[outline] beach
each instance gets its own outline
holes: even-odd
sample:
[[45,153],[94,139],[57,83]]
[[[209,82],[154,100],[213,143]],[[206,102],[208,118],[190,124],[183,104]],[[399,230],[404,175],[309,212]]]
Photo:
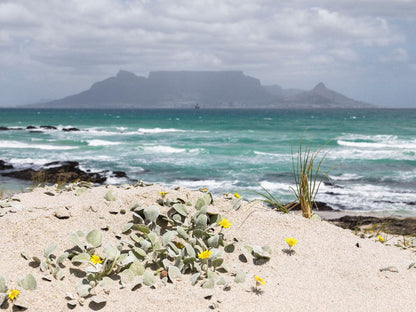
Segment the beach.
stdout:
[[[203,278],[192,286],[190,274],[182,274],[180,278],[164,283],[160,276],[161,272],[147,268],[155,277],[155,285],[150,287],[143,284],[131,289],[141,277],[136,275],[132,281],[121,284],[119,274],[110,275],[114,280],[112,287],[106,292],[95,286],[96,296],[89,295],[71,309],[75,311],[140,311],[255,311],[413,311],[415,300],[416,269],[410,265],[416,261],[415,248],[403,249],[392,245],[388,240],[384,244],[376,237],[362,238],[347,230],[317,219],[306,219],[296,213],[282,214],[264,206],[243,201],[240,207],[236,210],[234,193],[215,197],[208,207],[210,213],[219,214],[231,222],[230,228],[215,227],[227,240],[234,243],[235,251],[230,253],[222,251],[227,273],[218,272],[214,288],[202,288]],[[131,232],[122,233],[127,223],[134,222],[133,212],[139,207],[159,206],[161,212],[171,207],[166,202],[180,199],[187,203],[187,208],[191,214],[195,212],[198,199],[206,197],[206,192],[184,188],[168,189],[162,185],[136,185],[83,187],[75,186],[60,190],[53,187],[37,188],[30,192],[16,194],[2,202],[0,222],[0,275],[5,277],[9,289],[16,287],[20,278],[27,274],[33,274],[38,286],[35,290],[22,290],[15,302],[22,301],[29,311],[65,311],[70,309],[68,295],[77,297],[77,287],[87,263],[76,266],[67,258],[60,266],[64,276],[61,280],[49,275],[46,281],[45,275],[33,261],[34,256],[42,258],[46,247],[57,244],[54,256],[59,257],[64,251],[73,250],[74,244],[68,237],[78,231],[88,233],[95,229],[102,231],[103,242],[94,252],[103,255],[103,246],[108,243],[115,245],[130,238]],[[257,246],[269,246],[271,252],[269,261],[259,261],[251,255],[244,256],[244,245]],[[299,242],[290,249],[285,238],[295,238]],[[5,311],[13,311],[12,300],[6,299]],[[98,296],[106,301],[99,304],[93,303],[91,299]],[[241,283],[235,282],[236,274],[246,276]],[[255,276],[264,279],[264,283],[256,283]],[[225,285],[217,282],[221,276],[226,281]],[[159,204],[165,191],[164,206]]]

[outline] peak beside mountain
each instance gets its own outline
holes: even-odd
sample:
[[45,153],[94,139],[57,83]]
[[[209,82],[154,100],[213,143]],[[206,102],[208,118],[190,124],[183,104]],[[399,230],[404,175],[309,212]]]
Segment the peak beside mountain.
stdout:
[[262,86],[260,80],[246,75],[241,71],[160,71],[150,72],[148,77],[138,76],[128,71],[120,70],[115,76],[93,84],[90,89],[80,93],[36,106],[47,108],[193,108],[197,106],[204,108],[340,108],[354,108],[369,107],[369,104],[353,100],[329,89],[321,82],[309,91],[305,91],[297,89],[284,89],[277,85],[271,86]]

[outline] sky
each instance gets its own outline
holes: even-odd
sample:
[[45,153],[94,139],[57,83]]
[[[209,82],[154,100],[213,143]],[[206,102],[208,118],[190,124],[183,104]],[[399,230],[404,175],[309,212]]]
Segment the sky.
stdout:
[[88,89],[93,83],[116,75],[121,68],[146,77],[150,71],[163,70],[242,70],[247,75],[260,79],[263,85],[277,84],[285,88],[312,89],[318,82],[324,82],[327,87],[352,98],[385,107],[405,107],[416,108],[416,0],[318,0],[314,1],[296,0],[54,0],[0,0],[0,106],[20,105],[61,98]]

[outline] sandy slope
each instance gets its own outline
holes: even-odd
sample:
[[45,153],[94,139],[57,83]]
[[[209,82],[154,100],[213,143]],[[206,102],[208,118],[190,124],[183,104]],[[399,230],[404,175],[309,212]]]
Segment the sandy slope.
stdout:
[[[297,215],[284,215],[259,206],[254,207],[247,213],[248,204],[243,205],[238,211],[234,211],[229,200],[218,197],[211,209],[217,210],[232,222],[232,227],[225,232],[228,239],[238,239],[236,251],[225,256],[225,262],[232,271],[237,267],[248,273],[244,284],[231,283],[231,288],[225,291],[221,285],[211,289],[203,289],[198,286],[191,286],[188,275],[181,281],[164,286],[158,279],[156,290],[145,286],[133,291],[129,287],[121,289],[119,284],[105,297],[108,301],[100,311],[313,311],[416,311],[416,268],[408,270],[408,265],[416,260],[415,254],[395,247],[386,246],[373,240],[359,238],[352,233],[323,221],[307,220]],[[37,189],[32,192],[15,195],[20,201],[11,201],[12,207],[2,209],[7,212],[0,220],[0,275],[6,276],[9,287],[16,285],[18,279],[28,273],[34,274],[39,286],[35,291],[23,291],[20,298],[29,301],[29,311],[69,311],[65,297],[66,292],[76,293],[77,277],[69,275],[60,281],[54,279],[50,282],[41,279],[42,275],[39,269],[29,266],[19,253],[24,250],[30,256],[41,256],[45,247],[53,243],[59,244],[56,256],[74,245],[67,237],[77,230],[88,231],[109,226],[109,230],[104,232],[104,242],[116,243],[115,234],[120,233],[122,226],[133,218],[128,208],[139,200],[144,206],[153,204],[160,197],[159,192],[164,187],[156,186],[129,188],[118,188],[111,186],[90,188],[80,196],[76,196],[74,191],[58,193],[53,196],[45,194],[45,189]],[[255,265],[251,259],[246,264],[239,259],[242,243],[271,246],[273,250],[271,260],[264,265]],[[194,203],[204,193],[183,189],[178,191],[168,190],[168,198],[188,198]],[[282,251],[287,247],[285,237],[296,237],[299,242],[295,249],[295,254],[291,256]],[[253,293],[252,288],[255,284],[253,275],[258,275],[266,279],[266,285],[261,287],[262,293]],[[119,199],[114,202],[105,201],[104,196],[109,189],[114,189]],[[400,273],[386,272],[378,269],[394,265]],[[59,219],[54,215],[57,211],[71,214],[68,219]],[[74,311],[89,311],[88,299],[84,306],[77,306]],[[127,214],[116,213],[121,208],[126,208]],[[70,262],[65,262],[67,268],[71,267]],[[10,304],[5,311],[13,310]],[[226,275],[232,281],[233,277]]]

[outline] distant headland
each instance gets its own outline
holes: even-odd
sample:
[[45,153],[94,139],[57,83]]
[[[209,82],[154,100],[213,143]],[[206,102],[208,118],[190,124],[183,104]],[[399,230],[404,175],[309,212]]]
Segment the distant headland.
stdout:
[[25,107],[44,108],[178,108],[199,108],[203,109],[234,108],[304,109],[319,108],[341,109],[346,108],[376,108],[374,105],[349,98],[339,93],[329,89],[321,82],[311,90],[289,89],[284,89],[277,85],[267,86],[262,85],[260,80],[246,75],[241,71],[160,71],[150,72],[148,77],[138,76],[128,71],[120,70],[117,75],[95,83],[86,91],[60,99],[31,105]]

